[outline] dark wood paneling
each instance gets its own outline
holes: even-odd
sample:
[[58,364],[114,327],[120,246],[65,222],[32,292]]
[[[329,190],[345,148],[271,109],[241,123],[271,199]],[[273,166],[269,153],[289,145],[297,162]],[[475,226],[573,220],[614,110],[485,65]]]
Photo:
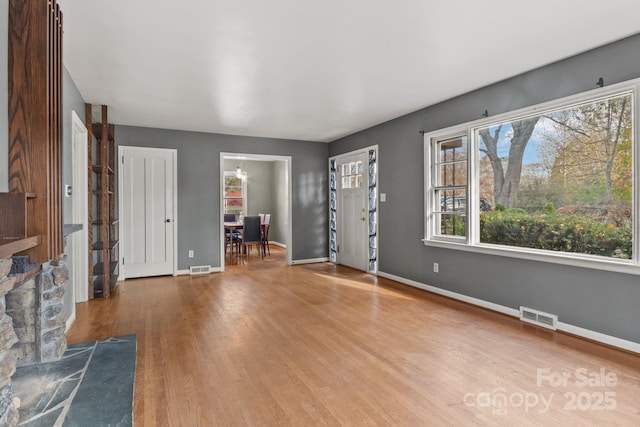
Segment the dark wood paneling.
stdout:
[[115,156],[114,125],[108,123],[108,109],[106,105],[101,106],[101,122],[92,124],[93,108],[92,104],[86,104],[86,125],[90,131],[88,149],[91,162],[88,172],[89,179],[90,199],[89,207],[91,227],[92,231],[89,237],[89,242],[91,249],[90,262],[95,262],[90,269],[90,281],[89,295],[91,299],[100,296],[107,298],[115,288],[118,275],[116,271],[118,267],[118,238],[116,226],[117,222],[115,208]]
[[3,206],[0,210],[0,238],[7,239],[27,238],[27,199],[25,193],[0,193],[0,206]]
[[9,0],[8,70],[9,106],[9,192],[34,193],[35,197],[27,202],[27,232],[29,236],[42,235],[41,244],[27,251],[33,262],[44,262],[60,256],[63,251],[61,170],[61,128],[62,60],[62,15],[58,6],[54,1],[38,0]]
[[[93,154],[93,141],[94,137],[91,131],[93,127],[92,122],[92,105],[88,103],[85,106],[85,124],[88,130],[87,135],[87,148],[88,154],[87,159],[89,159],[87,171],[88,187],[87,197],[88,205],[88,247],[92,247],[94,242],[93,233],[93,225],[96,221],[93,216],[93,171],[94,165],[92,164]],[[88,253],[88,295],[89,299],[94,299],[94,277],[93,266],[94,262],[93,251],[89,250]]]

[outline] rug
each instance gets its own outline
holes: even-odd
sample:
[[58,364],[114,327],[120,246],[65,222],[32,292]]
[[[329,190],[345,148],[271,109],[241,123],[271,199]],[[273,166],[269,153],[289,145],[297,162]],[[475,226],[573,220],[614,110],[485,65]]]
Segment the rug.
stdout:
[[136,359],[136,335],[128,335],[98,341],[69,345],[60,361],[18,368],[12,379],[14,394],[21,399],[19,425],[32,427],[93,426],[132,426],[133,393]]

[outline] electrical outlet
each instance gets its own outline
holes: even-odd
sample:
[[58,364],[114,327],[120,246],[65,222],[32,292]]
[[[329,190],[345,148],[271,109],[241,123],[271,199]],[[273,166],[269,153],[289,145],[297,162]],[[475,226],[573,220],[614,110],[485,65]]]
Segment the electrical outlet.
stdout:
[[189,250],[188,252],[188,256],[189,258],[193,258],[194,256],[194,252],[193,250]]
[[439,273],[439,264],[437,263],[433,263],[433,272],[435,273]]

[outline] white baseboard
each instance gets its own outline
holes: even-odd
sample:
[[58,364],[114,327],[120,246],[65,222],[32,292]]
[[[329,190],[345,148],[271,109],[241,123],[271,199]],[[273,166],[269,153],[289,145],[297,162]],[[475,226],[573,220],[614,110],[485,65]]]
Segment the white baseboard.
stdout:
[[328,257],[324,257],[322,258],[307,259],[301,260],[292,260],[291,265],[298,265],[305,264],[318,263],[330,261]]
[[[430,292],[448,297],[494,311],[518,318],[519,318],[519,310],[493,303],[487,301],[428,285],[415,281],[379,271],[377,275],[391,280]],[[640,353],[640,343],[635,342],[604,334],[558,321],[557,326],[557,330],[619,348],[636,353]]]
[[640,343],[638,343],[590,330],[562,322],[557,322],[557,329],[564,332],[592,340],[640,354]]
[[273,241],[269,241],[269,245],[273,245],[287,249],[287,245],[279,242]]
[[377,275],[381,277],[396,281],[414,287],[451,298],[478,306],[515,317],[519,317],[519,310],[496,304],[469,296],[428,285],[415,281],[379,271]]
[[69,331],[70,328],[73,324],[75,322],[76,316],[75,309],[74,311],[71,315],[66,321],[65,329],[65,333]]

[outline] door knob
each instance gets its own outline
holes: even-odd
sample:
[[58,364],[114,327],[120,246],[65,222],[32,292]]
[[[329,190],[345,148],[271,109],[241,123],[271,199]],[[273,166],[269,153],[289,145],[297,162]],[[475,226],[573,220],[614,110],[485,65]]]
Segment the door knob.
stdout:
[[171,219],[166,219],[165,221],[166,223],[170,223],[171,221]]

